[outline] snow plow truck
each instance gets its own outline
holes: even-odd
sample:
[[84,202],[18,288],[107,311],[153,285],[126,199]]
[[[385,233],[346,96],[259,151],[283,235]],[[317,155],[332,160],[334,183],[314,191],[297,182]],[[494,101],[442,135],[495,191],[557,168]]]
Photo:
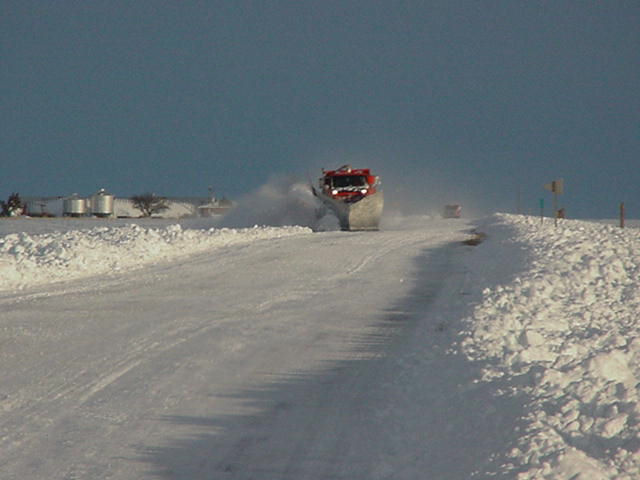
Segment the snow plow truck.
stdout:
[[313,187],[313,194],[319,198],[326,207],[333,212],[338,219],[341,230],[347,231],[370,230],[378,230],[384,203],[384,199],[379,177],[371,174],[370,169],[354,169],[349,165],[345,165],[335,170],[322,170],[322,175],[319,180],[317,188]]

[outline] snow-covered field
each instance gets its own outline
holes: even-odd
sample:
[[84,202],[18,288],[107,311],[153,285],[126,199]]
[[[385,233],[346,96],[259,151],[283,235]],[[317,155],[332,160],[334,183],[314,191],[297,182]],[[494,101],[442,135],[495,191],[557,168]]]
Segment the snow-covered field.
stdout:
[[[100,478],[123,479],[467,479],[471,478],[556,479],[640,479],[640,281],[640,230],[601,223],[563,220],[558,225],[532,217],[497,214],[481,220],[448,221],[423,217],[386,219],[383,232],[314,232],[304,227],[260,227],[224,229],[199,221],[0,220],[0,471],[6,479]],[[465,245],[474,229],[487,235],[478,246]]]

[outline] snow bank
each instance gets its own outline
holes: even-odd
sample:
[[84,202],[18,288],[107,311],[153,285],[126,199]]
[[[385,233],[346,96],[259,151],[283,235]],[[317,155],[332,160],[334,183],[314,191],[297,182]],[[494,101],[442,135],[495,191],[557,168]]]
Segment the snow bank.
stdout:
[[30,234],[26,232],[13,233],[0,237],[0,291],[20,289],[51,282],[122,271],[161,261],[225,246],[306,233],[310,233],[311,229],[300,227],[257,227],[241,229],[213,228],[207,230],[185,229],[178,224],[157,228],[144,227],[136,224],[119,226],[102,226],[84,230],[57,231],[43,234]]
[[511,451],[505,467],[519,480],[548,479],[640,479],[640,409],[638,388],[640,376],[640,231],[581,221],[561,221],[556,229],[549,219],[544,225],[532,217],[497,215],[493,226],[486,225],[488,235],[495,226],[514,228],[516,242],[528,252],[528,268],[509,284],[484,289],[481,301],[467,320],[468,329],[460,346],[470,359],[489,361],[482,380],[506,382],[521,393],[523,388],[530,399],[524,421],[526,427]]

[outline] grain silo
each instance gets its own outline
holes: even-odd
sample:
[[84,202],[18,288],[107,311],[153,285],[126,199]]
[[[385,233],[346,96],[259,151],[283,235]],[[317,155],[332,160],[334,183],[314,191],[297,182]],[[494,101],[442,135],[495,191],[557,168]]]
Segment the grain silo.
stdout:
[[98,217],[112,217],[114,214],[114,195],[110,194],[104,189],[100,189],[98,192],[91,196],[90,200],[91,210],[91,214]]
[[88,199],[81,197],[75,193],[69,197],[68,197],[63,200],[63,215],[66,216],[78,217],[86,215],[88,210]]

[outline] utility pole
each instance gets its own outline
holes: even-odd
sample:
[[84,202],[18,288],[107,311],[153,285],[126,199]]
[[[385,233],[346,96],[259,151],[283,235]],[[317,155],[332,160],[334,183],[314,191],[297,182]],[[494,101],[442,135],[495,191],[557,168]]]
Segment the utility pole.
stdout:
[[558,205],[557,190],[556,183],[554,180],[553,185],[553,202],[554,222],[554,226],[556,226],[557,228],[558,210]]

